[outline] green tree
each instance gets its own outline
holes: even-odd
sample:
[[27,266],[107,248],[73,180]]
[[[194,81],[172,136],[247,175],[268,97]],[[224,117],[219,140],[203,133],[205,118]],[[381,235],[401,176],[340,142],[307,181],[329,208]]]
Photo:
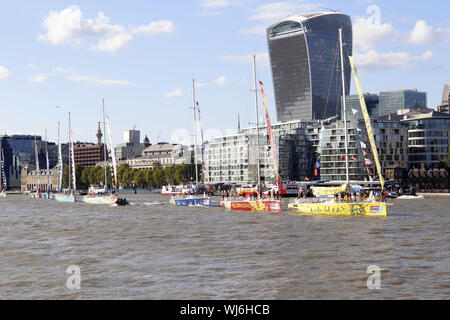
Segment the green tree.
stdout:
[[145,188],[146,185],[145,174],[143,170],[138,170],[134,175],[134,180],[137,187],[143,189],[141,188]]
[[164,172],[164,176],[167,183],[171,185],[175,185],[177,184],[177,180],[175,178],[175,167],[173,166],[168,166],[163,170]]
[[156,167],[153,171],[153,175],[154,183],[155,187],[161,187],[165,185],[166,183],[166,182],[163,169],[160,167]]
[[151,169],[145,169],[144,172],[145,179],[147,187],[154,188],[155,188],[155,183],[153,177],[153,170]]
[[127,163],[123,163],[118,167],[117,172],[118,180],[120,184],[124,184],[123,177],[125,173],[126,172],[130,170],[130,168],[128,164]]
[[89,178],[90,172],[95,168],[84,168],[81,175],[81,183],[82,181],[83,185],[88,186],[90,185]]

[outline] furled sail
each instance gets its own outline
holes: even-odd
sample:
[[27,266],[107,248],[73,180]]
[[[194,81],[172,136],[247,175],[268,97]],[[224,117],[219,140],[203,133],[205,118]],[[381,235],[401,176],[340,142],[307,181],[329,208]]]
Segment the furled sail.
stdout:
[[351,65],[355,80],[355,84],[357,88],[358,93],[362,111],[364,118],[369,139],[376,166],[382,189],[384,189],[385,180],[382,174],[381,164],[379,160],[378,150],[377,149],[372,126],[369,114],[365,102],[364,95],[358,75],[356,66],[354,62],[353,57],[349,56],[350,63]]

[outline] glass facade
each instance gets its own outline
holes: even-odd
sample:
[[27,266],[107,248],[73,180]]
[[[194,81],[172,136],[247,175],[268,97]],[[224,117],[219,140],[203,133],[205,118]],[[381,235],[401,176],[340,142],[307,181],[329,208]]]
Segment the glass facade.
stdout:
[[422,168],[426,169],[439,168],[442,162],[447,160],[450,135],[450,116],[446,116],[440,119],[435,117],[421,119],[403,120],[408,128],[408,156],[409,168]]
[[424,92],[419,92],[416,90],[399,90],[401,91],[381,92],[380,96],[379,116],[395,113],[399,110],[403,109],[407,109],[411,107],[417,103],[423,106],[423,107],[427,107],[427,94]]
[[[344,56],[352,55],[353,41],[351,17],[336,13],[317,13],[290,17],[285,21],[279,23],[269,28],[267,33],[274,86],[278,121],[289,121],[301,119],[323,119],[331,117],[341,113],[342,86],[340,62],[339,28],[343,28]],[[350,92],[351,71],[349,60],[345,58],[346,95]]]
[[[350,96],[346,96],[346,107],[347,119],[348,121],[361,120],[363,119],[363,115],[361,109],[361,107],[358,95],[352,95]],[[379,95],[373,94],[365,94],[364,96],[367,109],[370,117],[379,117]],[[343,119],[343,109],[341,115],[341,119]],[[359,111],[355,113],[351,110]]]

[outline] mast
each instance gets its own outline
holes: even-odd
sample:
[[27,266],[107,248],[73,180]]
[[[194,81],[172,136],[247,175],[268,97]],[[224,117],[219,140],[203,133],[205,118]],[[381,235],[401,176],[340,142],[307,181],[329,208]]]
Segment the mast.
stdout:
[[364,118],[366,126],[367,133],[371,146],[378,174],[381,183],[382,191],[384,188],[385,180],[382,174],[382,169],[377,148],[370,117],[365,102],[364,95],[358,75],[356,66],[354,62],[353,57],[349,57],[350,62],[355,80],[355,84],[359,95],[360,103]]
[[37,185],[37,193],[41,192],[40,191],[40,172],[38,151],[37,140],[35,135],[35,159],[36,167]]
[[76,169],[74,155],[74,150],[73,139],[71,130],[70,113],[69,111],[69,135],[70,143],[71,155],[72,173],[72,179],[73,189],[72,194],[75,194],[76,190]]
[[58,122],[58,171],[59,169],[58,176],[58,192],[61,192],[62,190],[62,179],[63,167],[62,152],[62,148],[60,140],[60,122]]
[[198,116],[199,126],[201,137],[201,154],[202,174],[202,182],[205,186],[206,173],[205,164],[204,166],[205,160],[205,144],[204,140],[202,122],[201,117],[200,108],[201,107],[197,106]]
[[197,129],[196,110],[196,106],[195,87],[195,79],[193,79],[192,86],[193,106],[194,112],[193,110],[194,130],[194,161],[195,165],[196,181],[196,187],[198,187],[198,181],[199,183],[198,174],[197,155]]
[[113,152],[113,146],[111,128],[109,118],[107,115],[106,119],[108,131],[108,133],[110,144],[110,148],[112,151],[112,160],[113,164],[114,180],[113,188],[117,189],[118,188],[117,169],[117,164],[115,154],[115,152]]
[[340,54],[341,52],[341,67],[342,83],[342,87],[343,93],[342,98],[344,119],[345,141],[345,151],[346,173],[346,184],[348,185],[350,182],[349,173],[348,140],[347,118],[345,97],[346,95],[344,67],[344,60],[343,45],[342,32],[342,28],[339,28]]
[[258,90],[257,85],[256,64],[256,55],[254,55],[253,58],[254,83],[255,102],[256,120],[256,131],[257,151],[257,186],[258,190],[259,190],[261,182],[260,161],[259,134],[259,123],[258,102]]
[[49,164],[48,149],[47,132],[47,130],[45,130],[46,149],[46,166],[47,184],[47,194],[49,194],[50,190],[50,175]]
[[106,194],[107,186],[107,155],[106,136],[106,129],[105,114],[104,99],[102,99],[102,108],[103,116],[104,134],[104,160],[105,158],[104,164],[105,170],[104,168],[105,180],[105,192]]
[[68,113],[69,117],[69,128],[68,132],[69,136],[69,172],[68,187],[69,191],[71,188],[71,182],[72,158],[72,152],[71,135],[71,129],[70,112]]

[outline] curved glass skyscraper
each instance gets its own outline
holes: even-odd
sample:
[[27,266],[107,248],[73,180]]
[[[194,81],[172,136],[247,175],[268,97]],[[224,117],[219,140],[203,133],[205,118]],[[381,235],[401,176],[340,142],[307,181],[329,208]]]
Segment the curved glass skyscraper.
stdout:
[[[332,12],[324,13],[310,13],[289,17],[273,25],[267,29],[267,36],[275,93],[278,121],[288,121],[302,119],[324,119],[341,114],[342,88],[339,37],[339,28],[343,28],[344,57],[352,54],[353,45],[352,24],[351,19],[348,15]],[[344,59],[346,86],[346,95],[350,93],[351,70],[349,59]]]

